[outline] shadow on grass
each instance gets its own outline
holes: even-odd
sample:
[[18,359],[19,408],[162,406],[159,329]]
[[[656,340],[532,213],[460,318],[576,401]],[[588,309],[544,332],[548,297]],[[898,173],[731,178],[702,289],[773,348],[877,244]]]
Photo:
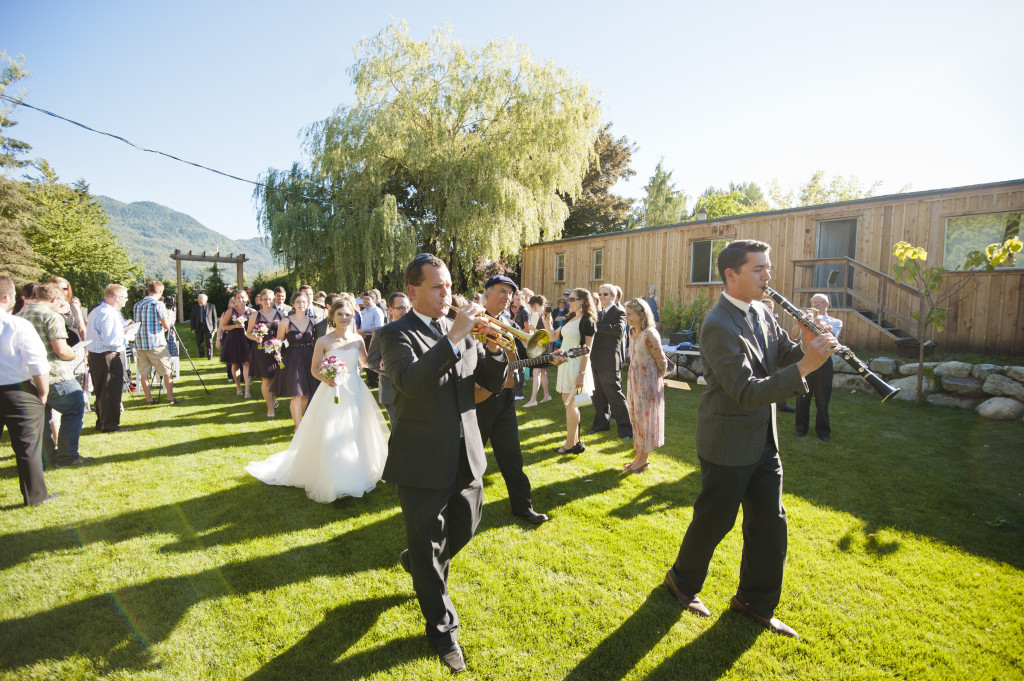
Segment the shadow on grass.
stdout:
[[[565,677],[565,681],[580,681],[611,680],[623,678],[641,662],[669,633],[676,622],[683,618],[684,623],[698,621],[696,616],[684,612],[665,588],[658,586],[653,589],[639,608],[610,635],[599,644]],[[754,642],[761,631],[726,612],[714,624],[665,660],[649,675],[648,679],[717,679],[727,672]]]
[[347,603],[333,610],[299,642],[248,677],[248,681],[262,681],[302,679],[361,679],[413,660],[434,654],[424,637],[408,637],[390,641],[379,647],[349,656],[344,656],[375,624],[383,613],[408,601],[413,597],[395,595]]

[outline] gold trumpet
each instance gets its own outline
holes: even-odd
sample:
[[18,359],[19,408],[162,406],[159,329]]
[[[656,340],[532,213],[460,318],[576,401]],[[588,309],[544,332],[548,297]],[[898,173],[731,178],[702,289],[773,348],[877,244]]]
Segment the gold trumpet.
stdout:
[[527,358],[534,359],[546,353],[550,338],[549,333],[542,329],[529,334],[509,325],[489,315],[485,315],[485,321],[495,332],[496,336],[486,336],[499,345],[508,353],[516,354],[514,338],[518,338],[526,347]]

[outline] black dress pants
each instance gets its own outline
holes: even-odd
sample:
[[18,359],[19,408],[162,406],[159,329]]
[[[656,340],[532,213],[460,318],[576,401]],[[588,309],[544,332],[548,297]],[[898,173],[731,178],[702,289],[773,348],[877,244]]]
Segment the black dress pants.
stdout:
[[780,600],[788,538],[786,513],[782,503],[782,463],[772,441],[767,440],[761,460],[748,466],[722,466],[700,458],[702,490],[694,504],[693,517],[684,537],[672,571],[679,588],[690,596],[700,592],[708,575],[710,562],[717,546],[734,525],[739,508],[743,508],[743,544],[739,585],[736,594],[740,601],[756,614],[771,618]]
[[24,503],[28,505],[37,505],[47,498],[48,492],[45,484],[42,463],[42,443],[44,423],[44,406],[35,392],[35,385],[17,384],[0,386],[0,423],[8,430],[15,455],[17,471]]
[[204,327],[201,327],[194,332],[197,345],[198,354],[208,359],[212,359],[213,349],[213,345],[210,330]]
[[806,376],[806,380],[809,388],[808,392],[797,397],[795,420],[795,432],[800,433],[806,433],[809,428],[810,405],[813,398],[815,409],[815,432],[820,437],[830,437],[830,424],[828,407],[831,395],[834,370],[831,360],[826,362],[820,367]]
[[120,411],[122,391],[124,383],[124,365],[119,352],[88,353],[88,359],[89,370],[96,397],[96,404],[97,426],[101,432],[118,429],[120,422]]
[[592,431],[601,431],[610,429],[610,416],[615,417],[619,437],[632,436],[632,428],[621,385],[621,372],[613,370],[594,370],[593,375],[595,388],[592,399],[595,410],[595,415],[592,425]]
[[456,643],[459,619],[448,593],[447,581],[451,560],[471,539],[481,519],[483,498],[482,481],[473,477],[463,443],[460,455],[460,465],[455,481],[446,489],[429,489],[400,485],[396,487],[406,527],[408,549],[414,589],[426,624],[426,636],[439,652]]
[[520,514],[532,509],[531,484],[523,469],[524,465],[520,442],[515,406],[514,393],[512,389],[505,389],[477,405],[477,419],[484,446],[490,441],[498,467],[507,487],[512,513]]

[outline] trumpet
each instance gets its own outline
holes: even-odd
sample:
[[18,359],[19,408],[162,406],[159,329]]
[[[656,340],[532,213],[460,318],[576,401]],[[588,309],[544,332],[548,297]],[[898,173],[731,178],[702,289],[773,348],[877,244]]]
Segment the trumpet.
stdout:
[[[514,359],[518,356],[515,343],[517,337],[526,347],[527,358],[534,359],[546,353],[550,338],[548,331],[542,329],[532,333],[528,333],[507,324],[489,315],[485,314],[476,318],[479,324],[486,324],[487,330],[483,332],[474,331],[473,336],[481,343],[492,342],[499,346]],[[454,319],[457,312],[454,307],[450,307],[447,317]]]

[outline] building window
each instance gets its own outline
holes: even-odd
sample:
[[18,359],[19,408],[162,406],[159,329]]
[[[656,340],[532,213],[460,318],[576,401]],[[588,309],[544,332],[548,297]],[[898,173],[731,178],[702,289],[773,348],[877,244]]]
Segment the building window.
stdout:
[[593,253],[593,269],[592,280],[603,280],[603,250],[595,250]]
[[718,254],[726,247],[730,239],[715,239],[711,240],[694,241],[691,245],[690,283],[697,284],[722,283],[717,267]]
[[555,267],[554,282],[563,282],[565,279],[565,253],[557,253],[555,256]]
[[[1002,243],[1007,239],[1020,235],[1022,211],[993,213],[947,218],[946,223],[945,244],[943,262],[943,267],[950,270],[963,266],[968,254],[975,250],[983,251],[989,244]],[[1013,255],[999,267],[1020,267]]]

